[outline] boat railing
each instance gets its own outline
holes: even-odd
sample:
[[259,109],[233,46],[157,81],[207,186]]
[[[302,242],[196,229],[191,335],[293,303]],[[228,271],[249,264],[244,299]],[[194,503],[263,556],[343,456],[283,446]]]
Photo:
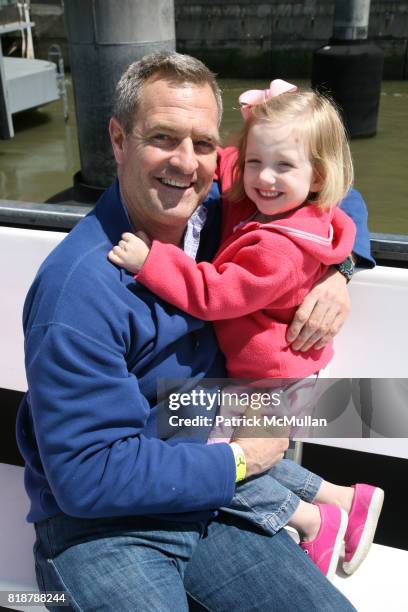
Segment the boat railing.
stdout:
[[[92,205],[42,203],[25,202],[0,199],[0,225],[6,225],[12,227],[40,228],[58,231],[64,230],[68,231],[84,216],[92,209]],[[408,235],[403,235],[388,233],[371,233],[371,248],[374,258],[380,263],[399,266],[406,261],[408,266]]]

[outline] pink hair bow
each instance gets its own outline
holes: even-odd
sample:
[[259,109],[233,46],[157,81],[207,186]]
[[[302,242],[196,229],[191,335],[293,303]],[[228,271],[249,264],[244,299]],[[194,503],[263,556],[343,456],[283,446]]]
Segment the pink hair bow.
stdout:
[[269,89],[261,90],[249,90],[240,95],[239,100],[241,113],[245,121],[249,117],[250,111],[252,107],[266,102],[272,98],[280,95],[284,93],[292,93],[297,91],[298,87],[283,80],[279,79],[275,79],[270,84]]

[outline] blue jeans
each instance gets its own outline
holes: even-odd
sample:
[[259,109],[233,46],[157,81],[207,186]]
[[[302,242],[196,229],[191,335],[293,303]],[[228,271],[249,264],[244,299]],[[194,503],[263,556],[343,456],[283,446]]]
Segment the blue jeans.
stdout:
[[69,593],[71,608],[48,608],[55,612],[63,610],[113,612],[186,612],[192,610],[219,612],[229,611],[290,612],[349,612],[354,609],[339,591],[330,583],[283,529],[272,537],[235,517],[221,512],[219,517],[206,525],[198,523],[166,523],[148,518],[132,517],[97,519],[76,519],[61,514],[36,525],[37,539],[34,547],[38,584],[42,591],[63,590]]
[[228,507],[222,509],[226,512],[233,514],[253,523],[260,528],[273,535],[283,528],[289,521],[298,506],[301,499],[308,502],[313,501],[322,482],[320,477],[301,466],[290,460],[282,459],[270,470],[265,474],[243,482],[237,486],[236,493]]

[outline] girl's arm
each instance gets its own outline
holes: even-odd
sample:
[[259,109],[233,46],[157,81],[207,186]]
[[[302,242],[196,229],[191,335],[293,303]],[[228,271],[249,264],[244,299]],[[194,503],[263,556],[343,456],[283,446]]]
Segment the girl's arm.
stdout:
[[154,241],[146,261],[136,279],[160,297],[195,317],[205,320],[220,320],[240,317],[266,307],[273,302],[278,308],[280,298],[285,295],[285,307],[298,304],[301,282],[297,273],[299,266],[299,258],[294,255],[297,251],[287,239],[277,236],[273,251],[259,243],[245,245],[234,254],[231,261],[213,264],[206,262],[197,263],[176,246]]
[[273,249],[264,246],[259,236],[236,251],[231,261],[215,265],[207,262],[197,263],[176,246],[155,241],[148,247],[148,237],[139,231],[137,236],[129,233],[124,234],[119,244],[113,248],[108,257],[112,262],[125,268],[136,275],[136,279],[160,297],[195,317],[205,320],[218,320],[240,317],[265,307],[272,302],[278,307],[280,297],[285,294],[285,308],[297,304],[301,284],[296,271],[300,269],[298,251],[289,240],[278,235],[274,236]]

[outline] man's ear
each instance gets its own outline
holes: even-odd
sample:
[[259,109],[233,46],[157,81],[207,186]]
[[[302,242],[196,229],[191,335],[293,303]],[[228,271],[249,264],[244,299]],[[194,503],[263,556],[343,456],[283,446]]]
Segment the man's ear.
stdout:
[[122,164],[125,145],[126,137],[123,128],[115,117],[111,117],[109,124],[109,132],[114,155],[117,164],[119,165]]

